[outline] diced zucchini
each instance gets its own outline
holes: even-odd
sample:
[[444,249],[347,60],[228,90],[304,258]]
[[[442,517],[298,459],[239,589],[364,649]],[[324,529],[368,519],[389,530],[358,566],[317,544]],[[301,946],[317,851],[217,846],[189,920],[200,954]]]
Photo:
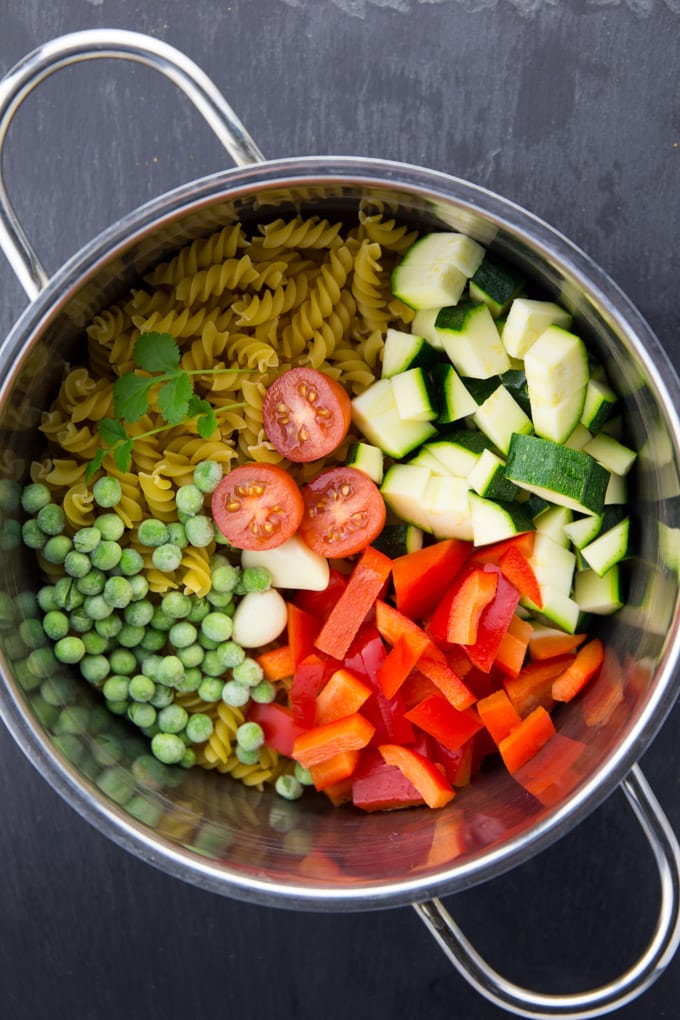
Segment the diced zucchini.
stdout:
[[571,591],[574,573],[576,566],[576,557],[574,553],[545,534],[537,531],[534,543],[534,549],[529,559],[542,592],[545,586],[568,595]]
[[608,572],[601,576],[591,569],[580,570],[576,573],[574,581],[574,598],[582,612],[598,615],[608,615],[613,613],[623,606],[619,566],[615,565]]
[[482,302],[487,305],[494,319],[498,318],[505,314],[512,301],[522,290],[525,281],[520,275],[505,264],[487,254],[471,279],[469,289],[470,299],[476,302]]
[[531,408],[527,383],[524,368],[512,368],[503,374],[501,378],[502,382],[525,413],[529,416],[531,415]]
[[413,368],[430,368],[434,363],[437,356],[434,350],[424,337],[391,328],[387,328],[383,350],[382,373],[382,378],[389,378]]
[[381,487],[381,493],[387,507],[403,522],[415,525],[423,530],[430,530],[423,504],[426,486],[431,476],[429,470],[425,467],[409,464],[395,464],[388,469]]
[[581,548],[580,552],[586,563],[600,576],[604,576],[614,565],[618,563],[628,555],[629,548],[630,520],[626,517],[612,528],[599,534],[593,541]]
[[507,455],[513,434],[527,434],[533,431],[532,421],[524,412],[505,387],[500,384],[484,402],[473,415],[472,420],[500,451]]
[[574,334],[556,326],[550,326],[534,343],[525,356],[525,369],[533,423],[536,434],[561,444],[569,437],[580,422],[589,374],[586,348],[581,339]]
[[435,322],[440,310],[439,307],[417,310],[411,322],[411,328],[413,333],[423,337],[434,349],[443,350],[443,346],[440,338],[435,328]]
[[[539,618],[557,626],[566,632],[572,634],[576,632],[581,614],[580,606],[571,596],[547,584],[541,587],[541,592],[543,604],[539,611],[535,606],[533,611]],[[526,600],[529,606],[530,601]]]
[[609,471],[613,474],[624,476],[628,474],[636,459],[637,454],[631,449],[625,446],[616,439],[604,433],[599,433],[590,440],[583,449]]
[[451,476],[447,477],[431,476],[426,486],[423,498],[423,507],[428,524],[427,530],[438,539],[457,538],[467,541],[471,540],[473,536],[470,503],[470,492],[467,480]]
[[420,367],[415,367],[399,373],[391,378],[398,415],[404,421],[430,422],[435,420],[437,416],[437,409],[432,391],[432,386],[424,369]]
[[440,363],[435,365],[431,372],[438,411],[437,424],[445,425],[457,421],[474,413],[477,408],[477,403],[466,387],[451,364]]
[[599,514],[603,512],[605,494],[609,480],[609,473],[589,455],[540,437],[514,434],[511,441],[505,471],[506,477],[521,487],[559,505],[566,506],[577,512],[589,514]]
[[571,315],[558,305],[552,302],[531,300],[519,296],[511,304],[503,330],[502,337],[506,351],[512,357],[523,358],[536,340],[548,327],[554,324],[566,329],[570,327],[572,319]]
[[509,358],[504,348],[495,323],[486,305],[465,300],[456,306],[447,306],[441,308],[435,321],[435,328],[442,344],[456,370],[463,376],[479,379],[484,379],[501,374],[510,368]]
[[579,423],[565,441],[563,444],[573,449],[581,450],[592,437],[590,431],[581,423]]
[[591,377],[586,390],[586,394],[581,421],[593,434],[599,432],[610,419],[615,412],[618,402],[616,394],[604,381]]
[[594,540],[600,531],[602,525],[603,517],[598,515],[587,515],[571,522],[565,525],[565,534],[574,547],[580,550],[586,545]]
[[423,530],[410,524],[390,524],[385,526],[372,544],[377,549],[393,559],[421,549],[423,545]]
[[452,472],[428,449],[428,444],[426,444],[417,450],[413,456],[409,459],[408,464],[427,468],[431,474],[440,477],[452,476]]
[[466,389],[475,402],[476,405],[475,410],[502,384],[500,376],[492,376],[488,378],[480,379],[466,378],[463,382]]
[[467,476],[468,482],[477,494],[488,499],[510,502],[514,500],[518,492],[518,488],[504,476],[504,461],[489,449],[482,452],[473,468]]
[[509,538],[524,532],[533,530],[534,526],[532,519],[520,504],[509,502],[502,502],[484,498],[474,493],[470,493],[469,499],[472,522],[472,540],[475,546],[486,545]]
[[455,305],[459,300],[468,280],[475,272],[484,257],[484,248],[466,235],[452,232],[426,234],[410,247],[391,275],[392,292],[409,306],[416,309],[437,308],[447,305]]
[[444,465],[448,473],[457,477],[467,478],[482,452],[490,447],[490,442],[484,434],[476,430],[460,429],[447,436],[447,438],[427,443],[425,449]]
[[534,518],[535,527],[537,531],[548,536],[560,546],[568,547],[570,541],[566,533],[566,528],[573,520],[573,511],[569,508],[562,506],[550,506]]
[[355,442],[349,447],[345,463],[349,466],[361,471],[374,481],[378,485],[382,483],[384,470],[384,458],[383,451],[376,446],[361,442]]
[[606,490],[604,500],[605,506],[620,505],[627,503],[627,477],[611,473]]
[[399,416],[391,379],[380,379],[352,401],[352,414],[353,422],[369,442],[379,447],[385,453],[394,458],[401,458],[436,434],[436,430],[431,423],[423,421],[403,421]]

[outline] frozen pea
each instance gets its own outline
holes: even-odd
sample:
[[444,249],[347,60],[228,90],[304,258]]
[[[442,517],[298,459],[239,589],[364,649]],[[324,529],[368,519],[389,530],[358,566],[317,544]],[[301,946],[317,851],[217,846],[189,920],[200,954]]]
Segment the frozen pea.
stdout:
[[140,702],[144,702],[151,701],[155,692],[156,688],[154,681],[146,675],[141,673],[135,675],[130,679],[128,687],[128,695],[133,701]]
[[181,693],[196,692],[203,680],[203,675],[200,669],[196,667],[187,667],[184,678],[181,683],[177,686],[176,690]]
[[214,727],[213,723],[209,716],[203,713],[195,713],[190,715],[186,724],[186,734],[191,743],[203,743],[210,737],[213,731]]
[[201,665],[202,670],[207,677],[221,677],[225,671],[225,667],[217,649],[206,651],[203,659]]
[[178,735],[167,733],[159,733],[153,737],[151,744],[151,748],[154,755],[164,764],[176,764],[180,762],[184,756],[186,748],[184,743]]
[[119,644],[125,648],[132,649],[139,645],[143,639],[145,632],[144,627],[140,626],[135,626],[128,623],[124,623],[117,637]]
[[109,656],[110,665],[113,672],[130,676],[136,671],[137,662],[133,653],[126,648],[117,648]]
[[143,638],[140,644],[143,649],[149,652],[156,652],[161,650],[165,647],[167,640],[167,633],[151,627],[146,630]]
[[185,522],[185,531],[188,543],[195,548],[203,548],[209,545],[213,539],[215,530],[210,519],[202,515],[198,515],[191,518]]
[[37,601],[40,609],[46,613],[63,607],[58,606],[55,596],[55,586],[51,585],[45,585],[37,592]]
[[55,606],[68,612],[83,605],[84,597],[77,587],[78,582],[69,577],[60,577],[55,583],[53,589],[53,601]]
[[212,493],[220,482],[223,476],[223,470],[222,465],[218,462],[210,460],[205,460],[196,464],[193,475],[193,481],[195,486],[203,493]]
[[111,615],[100,620],[95,621],[94,628],[99,635],[109,639],[117,637],[122,628],[123,622],[119,616],[115,614]]
[[45,545],[47,541],[47,536],[40,528],[36,520],[31,518],[23,523],[21,531],[23,543],[29,548],[36,550],[42,549]]
[[242,662],[232,668],[233,679],[250,687],[254,687],[258,685],[263,678],[263,670],[259,663],[254,659],[249,657],[245,657]]
[[99,620],[105,618],[113,613],[113,608],[106,600],[103,595],[94,595],[85,597],[84,606],[85,610],[92,620]]
[[176,704],[172,704],[158,712],[158,722],[161,732],[177,734],[184,730],[188,720],[188,712],[181,706]]
[[220,647],[221,655],[226,668],[232,669],[242,663],[246,657],[246,653],[242,647],[232,640],[221,643]]
[[83,577],[78,579],[76,583],[77,590],[84,596],[92,596],[101,594],[104,588],[106,577],[102,570],[96,569],[92,569]]
[[161,521],[154,518],[150,518],[140,522],[138,529],[138,539],[141,544],[148,547],[157,547],[165,544],[168,540],[168,533],[166,525]]
[[86,527],[77,530],[73,537],[74,549],[80,553],[89,554],[94,550],[101,540],[102,536],[100,531],[95,527]]
[[128,696],[129,682],[128,677],[117,674],[113,674],[106,679],[102,689],[102,694],[107,701],[121,701],[126,700]]
[[183,647],[177,648],[177,654],[185,668],[191,668],[199,666],[202,662],[205,655],[205,651],[197,642]]
[[86,649],[86,653],[90,655],[102,655],[109,649],[109,639],[101,635],[94,630],[90,630],[82,635],[82,639]]
[[122,554],[122,549],[117,541],[102,538],[101,542],[95,548],[90,555],[90,560],[93,567],[105,571],[111,571],[119,564]]
[[149,703],[159,710],[164,708],[173,703],[174,697],[174,690],[170,687],[166,687],[161,684],[156,684],[155,687],[154,693],[149,700]]
[[119,576],[112,576],[106,580],[103,593],[103,597],[108,604],[117,609],[123,609],[131,603],[132,591],[129,581],[125,577]]
[[260,592],[268,590],[271,586],[272,580],[271,572],[265,567],[259,566],[252,566],[244,569],[241,576],[242,583],[246,593],[251,592]]
[[140,553],[134,548],[128,547],[122,550],[119,566],[120,573],[128,578],[138,574],[143,570],[144,564],[144,560]]
[[168,536],[168,542],[173,545],[177,546],[178,548],[183,549],[189,544],[186,535],[184,525],[179,522],[171,522],[167,524]]
[[87,682],[95,685],[99,684],[106,679],[110,672],[110,665],[108,659],[102,654],[85,654],[80,661],[80,673]]
[[206,599],[213,609],[218,609],[228,615],[233,616],[235,608],[235,604],[233,600],[231,592],[219,592],[212,590],[207,593]]
[[157,710],[150,703],[134,702],[128,706],[127,714],[131,721],[141,728],[146,728],[151,726],[157,721]]
[[300,784],[304,786],[311,786],[315,784],[310,770],[295,762],[294,775]]
[[43,483],[32,483],[25,486],[22,492],[20,501],[22,509],[27,513],[33,515],[51,502],[51,494],[49,489]]
[[70,629],[74,631],[78,634],[84,634],[93,629],[94,622],[87,612],[84,607],[78,607],[69,614],[69,623]]
[[22,620],[19,626],[18,632],[21,639],[28,649],[33,649],[43,647],[47,642],[47,635],[40,621],[36,619],[31,618]]
[[81,638],[74,636],[69,636],[63,638],[56,642],[54,649],[54,653],[58,661],[67,664],[74,664],[81,661],[86,651],[85,646]]
[[202,620],[200,626],[202,634],[212,641],[221,642],[227,641],[231,637],[233,626],[231,617],[218,612],[211,612]]
[[153,549],[152,558],[153,565],[159,570],[165,573],[171,573],[179,567],[182,559],[182,550],[177,546],[166,543]]
[[185,747],[184,753],[179,763],[182,768],[192,768],[196,763],[197,758],[196,753],[191,747]]
[[211,582],[213,591],[224,593],[231,593],[238,583],[240,576],[240,571],[226,560],[213,567],[211,574]]
[[262,680],[252,687],[250,693],[253,701],[262,704],[268,704],[274,702],[276,695],[276,689],[273,684],[266,680]]
[[186,648],[196,642],[198,634],[197,628],[192,624],[187,621],[181,621],[174,624],[171,628],[168,634],[169,639],[176,649],[181,649]]
[[219,643],[209,638],[201,632],[199,634],[199,642],[200,646],[206,650],[213,650],[217,648],[218,644]]
[[221,699],[224,686],[224,682],[217,677],[206,676],[202,681],[198,689],[198,695],[203,701],[210,702],[215,702]]
[[195,515],[203,508],[204,497],[202,492],[196,485],[188,484],[179,487],[176,493],[176,504],[178,511],[184,514]]
[[125,607],[124,616],[125,623],[135,627],[145,627],[152,623],[155,611],[153,604],[147,600],[141,600],[131,603]]
[[88,555],[73,548],[66,555],[64,561],[64,571],[70,576],[76,578],[81,578],[88,574],[91,569],[91,563]]
[[238,760],[243,764],[250,765],[254,765],[258,763],[260,758],[260,754],[259,750],[248,750],[244,748],[239,744],[237,744],[235,750],[235,754]]
[[100,533],[103,540],[107,541],[118,542],[125,532],[125,525],[123,521],[116,513],[101,514],[94,520],[94,526]]
[[264,743],[264,733],[262,727],[256,722],[250,721],[244,723],[239,726],[236,732],[236,738],[238,745],[247,751],[257,751]]
[[156,654],[146,654],[141,661],[140,666],[141,672],[146,676],[156,681],[158,677],[158,671],[160,664],[162,661],[162,657]]
[[57,565],[64,564],[66,557],[72,549],[72,543],[70,538],[66,535],[60,534],[49,538],[41,551],[44,558],[47,562]]
[[158,630],[168,632],[174,623],[176,618],[166,613],[161,607],[157,607],[154,611],[151,621],[150,620],[151,626]]
[[92,491],[95,502],[99,507],[106,508],[111,508],[116,506],[120,501],[122,497],[122,490],[120,482],[115,478],[108,476],[104,476],[97,479],[92,488]]
[[54,503],[50,503],[40,508],[37,514],[36,520],[41,530],[46,534],[51,536],[55,536],[59,535],[63,532],[66,525],[66,518],[63,508]]
[[186,618],[191,623],[195,624],[200,623],[211,610],[210,604],[205,597],[196,597],[192,599],[191,608]]
[[149,583],[146,577],[142,574],[136,574],[128,578],[132,595],[132,600],[136,602],[144,600],[149,591]]
[[175,687],[180,683],[184,676],[185,669],[179,658],[174,655],[167,655],[162,658],[158,666],[158,670],[156,679],[160,683],[170,687]]
[[294,800],[299,799],[303,791],[302,785],[294,775],[286,774],[278,776],[275,782],[275,789],[278,794],[285,799],[290,800]]
[[126,714],[130,703],[126,700],[123,701],[106,701],[106,707],[109,712],[115,715],[121,716]]
[[250,689],[246,686],[230,679],[224,686],[222,693],[222,700],[231,707],[242,708],[250,701]]
[[161,604],[161,608],[165,614],[174,620],[183,619],[188,616],[191,609],[191,597],[177,591],[172,591],[164,595]]

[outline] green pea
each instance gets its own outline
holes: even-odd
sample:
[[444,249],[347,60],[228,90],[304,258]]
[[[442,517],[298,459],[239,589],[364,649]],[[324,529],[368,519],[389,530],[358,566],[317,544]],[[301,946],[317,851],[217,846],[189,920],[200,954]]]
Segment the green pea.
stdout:
[[69,628],[79,634],[85,634],[94,628],[94,622],[87,612],[84,607],[78,607],[69,614]]
[[209,716],[203,713],[195,713],[190,715],[186,725],[185,731],[187,736],[191,743],[203,743],[208,740],[212,733],[214,728],[214,724]]
[[88,655],[102,655],[109,649],[109,642],[107,638],[101,635],[94,630],[82,634],[82,639]]
[[158,667],[157,681],[165,686],[176,687],[181,681],[184,676],[184,667],[178,657],[173,655],[167,655],[162,658]]
[[37,601],[40,609],[46,613],[61,608],[57,603],[55,597],[55,586],[51,585],[45,585],[37,592]]
[[101,540],[102,536],[100,531],[95,527],[86,527],[80,529],[74,534],[73,539],[74,549],[80,553],[89,554],[94,550]]
[[310,770],[295,762],[294,775],[300,784],[304,786],[311,786],[315,784]]
[[235,681],[231,680],[224,685],[222,692],[222,699],[228,706],[232,707],[241,708],[248,704],[250,697],[250,689],[246,686]]
[[225,642],[231,637],[233,626],[232,619],[227,615],[217,612],[210,612],[200,623],[201,633],[210,640],[218,642]]
[[166,525],[162,521],[152,518],[141,521],[138,527],[138,539],[141,544],[148,547],[157,547],[165,544],[168,540],[168,533]]
[[167,526],[169,544],[176,546],[181,549],[185,549],[188,544],[185,529],[183,524],[179,522],[170,522]]
[[185,744],[178,735],[167,733],[159,733],[151,740],[151,748],[153,753],[159,760],[165,764],[176,764],[180,762],[184,756],[185,752]]
[[133,700],[137,702],[146,702],[151,701],[156,690],[156,686],[153,680],[144,674],[137,674],[130,679],[128,689],[128,696]]
[[61,662],[67,664],[74,664],[81,661],[86,652],[85,646],[81,638],[72,636],[61,638],[55,645],[54,652],[57,659]]
[[51,494],[49,489],[44,484],[38,483],[32,483],[25,486],[21,494],[21,507],[27,513],[33,515],[37,513],[51,502]]
[[189,544],[196,548],[204,548],[208,546],[214,538],[215,530],[213,525],[210,519],[202,515],[198,515],[191,518],[185,522],[185,532]]
[[278,794],[285,799],[290,800],[295,800],[300,798],[303,792],[303,786],[294,775],[285,774],[277,777],[275,784],[275,789]]
[[161,790],[165,785],[167,780],[166,771],[160,761],[148,754],[143,754],[133,760],[131,770],[132,774],[136,780],[153,790]]
[[204,498],[203,493],[196,485],[189,484],[179,487],[176,493],[176,505],[179,512],[193,516],[197,514],[203,507]]
[[178,764],[183,768],[187,769],[193,767],[196,763],[197,758],[196,753],[191,747],[186,747],[183,755]]
[[149,583],[146,577],[142,574],[137,574],[128,578],[131,589],[133,601],[140,601],[144,600],[149,591]]
[[173,703],[174,698],[174,689],[170,687],[166,687],[161,684],[156,684],[153,696],[149,699],[149,703],[157,709],[162,709]]
[[108,701],[122,701],[128,699],[129,683],[128,677],[117,674],[113,674],[107,678],[103,686],[102,691],[104,698]]
[[123,748],[120,741],[113,735],[106,733],[100,733],[94,739],[91,744],[91,750],[97,762],[102,766],[109,766],[115,764],[121,760],[123,756]]
[[102,654],[86,654],[80,661],[80,672],[84,679],[90,684],[97,685],[107,678],[110,672],[110,665],[108,659]]
[[122,555],[122,549],[117,541],[102,538],[101,542],[95,548],[90,555],[90,559],[92,566],[103,571],[110,571],[118,565]]
[[247,750],[237,743],[235,750],[235,754],[238,760],[243,764],[250,765],[254,765],[258,763],[260,758],[260,754],[259,750]]
[[77,580],[76,585],[78,592],[85,596],[92,596],[101,594],[104,588],[106,577],[102,570],[96,569],[92,569],[83,577]]
[[63,508],[54,503],[50,503],[40,508],[37,514],[37,522],[41,530],[46,534],[51,536],[55,536],[59,535],[63,532],[66,525],[66,518]]
[[218,646],[218,642],[208,638],[206,635],[201,632],[198,639],[200,646],[206,650],[215,650]]
[[242,662],[232,668],[233,679],[250,687],[254,687],[258,685],[263,678],[263,670],[259,663],[251,657],[245,657]]
[[177,648],[177,656],[186,668],[191,668],[199,666],[204,659],[205,653],[204,649],[197,643],[183,647]]
[[123,609],[131,603],[132,594],[132,590],[129,582],[126,578],[119,576],[112,576],[106,580],[103,593],[103,597],[108,604],[117,609]]
[[76,578],[81,578],[88,574],[91,569],[91,565],[90,560],[87,554],[78,551],[74,548],[68,552],[64,560],[64,568],[66,573],[70,576]]
[[143,638],[140,644],[143,649],[149,652],[156,652],[164,649],[167,641],[167,633],[151,627],[146,630]]
[[233,615],[235,608],[235,604],[233,600],[231,592],[219,592],[211,590],[207,594],[206,598],[213,608],[221,610],[224,614]]
[[188,713],[181,705],[173,704],[162,709],[158,714],[158,724],[162,732],[167,733],[179,734],[186,726],[188,719]]
[[97,787],[111,800],[120,805],[125,805],[130,799],[134,792],[132,784],[124,771],[117,767],[113,766],[100,773],[96,780]]
[[211,574],[211,582],[213,591],[221,593],[230,593],[235,589],[240,577],[240,571],[227,561],[214,567]]
[[126,606],[123,616],[126,624],[136,627],[146,627],[153,622],[155,610],[153,605],[150,601],[144,600],[139,600]]
[[23,523],[21,531],[23,543],[29,548],[36,550],[42,549],[45,545],[47,541],[47,536],[40,528],[36,520],[32,518]]
[[55,731],[60,734],[64,734],[68,733],[78,736],[84,735],[88,730],[89,724],[89,710],[81,706],[74,705],[65,707],[60,713],[55,727]]
[[92,620],[101,620],[113,613],[113,606],[107,602],[103,595],[94,595],[85,597],[84,606],[85,610]]
[[64,564],[66,557],[72,549],[72,543],[70,538],[65,535],[61,534],[49,538],[42,549],[42,555],[47,562],[57,565]]
[[182,559],[182,549],[169,543],[166,543],[153,549],[152,558],[153,565],[159,570],[165,573],[171,573],[179,567]]
[[240,725],[236,732],[236,740],[238,745],[246,751],[258,751],[264,743],[264,732],[261,726],[257,722],[249,721]]
[[160,607],[157,607],[154,611],[152,618],[150,622],[152,627],[161,631],[168,632],[175,622],[176,618],[169,615]]
[[108,476],[104,476],[97,479],[92,488],[93,497],[97,505],[103,508],[110,508],[116,506],[120,501],[122,497],[122,489],[119,480]]
[[[182,619],[188,616],[191,609],[191,600],[189,596],[176,591],[166,593],[163,598],[161,604],[161,608],[166,615],[174,620]],[[155,622],[153,626],[158,626]]]
[[128,578],[138,574],[143,570],[144,564],[144,560],[141,554],[134,548],[128,547],[122,550],[119,566],[120,573]]
[[144,627],[132,625],[124,622],[118,635],[118,642],[125,648],[129,649],[134,648],[140,644],[144,637],[145,633]]
[[158,805],[138,794],[134,796],[126,803],[125,808],[127,813],[138,821],[150,828],[156,828],[162,817],[162,808]]
[[208,702],[216,702],[221,699],[224,686],[224,682],[217,677],[206,676],[201,683],[198,689],[198,694],[201,700]]
[[211,677],[220,677],[225,673],[225,668],[217,649],[213,650],[208,650],[205,654],[201,664],[201,668],[206,676]]
[[15,602],[18,615],[24,618],[38,618],[40,614],[40,608],[35,591],[22,591],[17,594],[15,598]]
[[184,678],[175,690],[182,693],[194,692],[198,690],[203,680],[203,675],[200,669],[196,667],[187,667]]
[[109,658],[112,672],[130,676],[136,671],[137,665],[137,661],[133,653],[126,648],[117,648],[111,654]]
[[99,635],[109,639],[117,637],[124,624],[119,615],[112,614],[100,620],[95,621],[94,628]]
[[126,700],[122,701],[106,701],[106,707],[109,713],[120,716],[126,715],[130,703]]
[[198,636],[198,632],[195,626],[187,621],[181,621],[174,624],[171,628],[168,634],[169,640],[177,650],[186,648],[195,643]]
[[218,462],[209,460],[205,460],[196,464],[193,475],[193,481],[195,486],[203,493],[212,493],[216,488],[223,476],[223,470],[222,465]]
[[256,567],[248,567],[243,570],[241,579],[246,593],[251,592],[262,592],[267,590],[271,587],[272,579],[271,572],[265,567],[258,566]]
[[210,604],[205,597],[194,597],[192,600],[191,608],[186,618],[191,623],[196,624],[200,623],[211,610]]
[[148,703],[134,702],[129,705],[127,714],[131,721],[141,728],[146,728],[151,726],[157,721],[157,712],[153,705]]
[[107,541],[118,542],[125,532],[125,525],[122,519],[115,513],[108,513],[97,516],[93,526],[100,532],[103,540]]
[[21,498],[21,487],[16,480],[5,478],[0,481],[0,510],[10,513],[15,513],[19,509]]
[[262,704],[268,704],[274,702],[276,695],[276,689],[273,684],[266,680],[262,680],[251,688],[250,693],[253,701]]

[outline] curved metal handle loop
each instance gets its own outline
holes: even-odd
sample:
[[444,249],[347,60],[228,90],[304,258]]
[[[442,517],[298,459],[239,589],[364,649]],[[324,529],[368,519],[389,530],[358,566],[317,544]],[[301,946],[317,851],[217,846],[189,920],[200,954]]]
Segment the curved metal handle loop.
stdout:
[[615,1010],[635,999],[657,979],[671,960],[680,942],[680,845],[662,809],[638,766],[634,766],[621,785],[650,845],[659,874],[661,886],[660,911],[655,931],[645,952],[625,973],[606,984],[592,990],[568,995],[552,995],[535,992],[508,981],[488,965],[475,949],[438,899],[414,905],[417,913],[458,971],[483,996],[500,1007],[519,1016],[543,1020],[555,1017],[580,1019],[598,1017]]
[[32,90],[55,71],[73,64],[97,58],[121,58],[144,64],[160,72],[181,89],[203,116],[237,165],[247,165],[261,161],[265,158],[214,83],[191,59],[173,47],[155,38],[138,33],[113,29],[94,29],[68,34],[53,40],[38,48],[21,60],[0,82],[0,245],[30,299],[34,299],[47,283],[48,277],[16,216],[7,194],[2,171],[3,149],[7,133],[15,113]]

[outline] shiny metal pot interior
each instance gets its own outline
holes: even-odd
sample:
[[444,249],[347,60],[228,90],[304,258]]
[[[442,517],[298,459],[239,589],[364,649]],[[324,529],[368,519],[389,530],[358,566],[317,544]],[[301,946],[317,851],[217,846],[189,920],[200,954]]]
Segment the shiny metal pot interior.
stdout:
[[[119,719],[102,715],[97,695],[76,676],[66,675],[68,709],[46,702],[40,684],[22,665],[6,630],[0,635],[2,675],[0,705],[5,722],[36,767],[77,810],[113,840],[171,874],[210,890],[266,904],[318,910],[359,910],[415,902],[475,885],[529,858],[578,823],[623,780],[660,727],[677,696],[680,645],[678,568],[680,512],[680,388],[674,372],[651,330],[611,280],[566,239],[522,209],[474,185],[424,169],[373,160],[320,158],[258,163],[196,181],[148,203],[96,238],[46,283],[0,348],[2,449],[0,461],[6,473],[27,462],[39,449],[35,423],[54,395],[64,364],[85,356],[84,329],[95,314],[122,296],[147,270],[186,243],[238,218],[246,223],[296,213],[353,218],[360,202],[382,203],[399,219],[426,229],[461,229],[519,267],[540,291],[566,305],[574,314],[576,326],[603,362],[625,403],[630,442],[641,452],[630,490],[636,519],[636,555],[629,565],[627,606],[597,629],[607,641],[607,661],[589,701],[610,702],[608,711],[587,711],[581,699],[560,709],[559,731],[586,744],[586,749],[559,786],[541,800],[530,795],[500,769],[486,771],[442,812],[420,808],[371,816],[332,807],[320,796],[285,803],[269,790],[259,793],[212,772],[171,770],[152,778],[142,766],[148,746]],[[38,584],[31,552],[18,547],[5,554],[1,589],[14,600]],[[119,739],[121,758],[107,763],[93,744],[94,733],[104,728]],[[76,706],[87,722],[68,733],[64,721]],[[627,789],[633,801],[642,788],[635,783]]]

